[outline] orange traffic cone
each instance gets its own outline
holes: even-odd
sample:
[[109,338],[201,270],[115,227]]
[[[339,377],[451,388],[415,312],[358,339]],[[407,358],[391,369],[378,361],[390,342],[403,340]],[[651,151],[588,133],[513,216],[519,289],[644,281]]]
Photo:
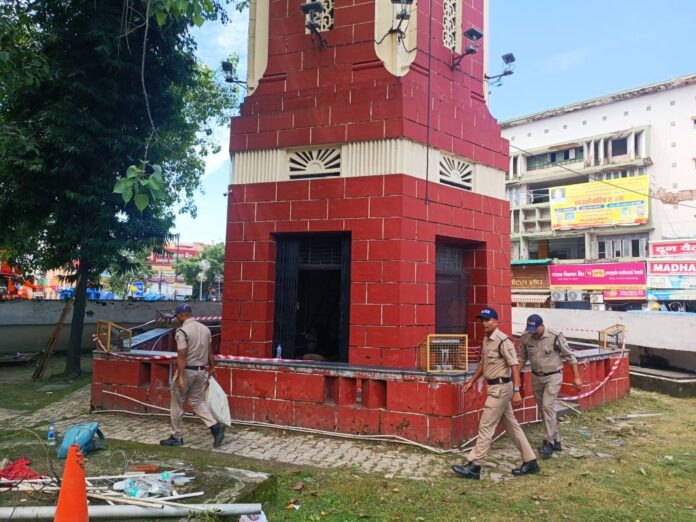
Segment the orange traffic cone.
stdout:
[[55,513],[54,522],[88,522],[88,515],[87,496],[84,465],[84,457],[79,450],[78,445],[72,445],[69,449],[68,453],[56,509]]

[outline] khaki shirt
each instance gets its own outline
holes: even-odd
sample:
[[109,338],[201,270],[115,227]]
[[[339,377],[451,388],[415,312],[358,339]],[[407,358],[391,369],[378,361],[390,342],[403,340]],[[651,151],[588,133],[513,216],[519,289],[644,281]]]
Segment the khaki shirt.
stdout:
[[175,338],[178,351],[187,349],[186,365],[191,366],[204,366],[208,364],[209,358],[209,351],[211,348],[211,331],[205,326],[191,318],[185,320],[181,327],[176,330]]
[[483,377],[486,379],[493,379],[501,377],[511,377],[511,366],[519,364],[514,345],[507,335],[496,329],[490,337],[486,336],[483,341],[481,361],[483,365]]
[[[535,337],[530,333],[524,333],[521,337],[520,362],[522,368],[528,359],[533,372],[540,373],[545,373],[554,372],[562,369],[564,360],[570,364],[578,363],[570,348],[567,341],[562,333],[558,333],[545,327],[544,332],[540,338]],[[556,344],[558,350],[554,349]]]

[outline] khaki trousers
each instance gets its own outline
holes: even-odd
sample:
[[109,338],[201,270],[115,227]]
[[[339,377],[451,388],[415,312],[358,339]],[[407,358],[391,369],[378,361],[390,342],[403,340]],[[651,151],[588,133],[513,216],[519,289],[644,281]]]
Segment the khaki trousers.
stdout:
[[532,389],[544,424],[545,440],[551,442],[560,441],[560,436],[557,429],[556,406],[556,401],[559,394],[563,379],[562,373],[558,373],[553,375],[543,376],[532,375]]
[[479,426],[478,438],[475,446],[468,455],[468,461],[480,465],[489,452],[497,425],[501,421],[506,432],[522,455],[523,463],[537,459],[527,439],[514,414],[511,401],[513,392],[513,383],[488,385],[487,396]]
[[184,411],[184,400],[187,398],[194,412],[204,423],[208,428],[216,424],[217,422],[212,415],[205,401],[205,395],[208,384],[208,376],[206,371],[202,370],[192,370],[184,369],[184,393],[180,392],[177,385],[176,373],[171,384],[171,424],[172,436],[179,438],[183,438],[182,423]]

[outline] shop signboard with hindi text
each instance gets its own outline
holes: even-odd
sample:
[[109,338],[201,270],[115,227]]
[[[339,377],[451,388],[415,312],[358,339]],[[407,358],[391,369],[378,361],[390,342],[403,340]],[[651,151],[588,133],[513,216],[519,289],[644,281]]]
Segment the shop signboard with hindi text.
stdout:
[[646,290],[646,268],[644,262],[624,262],[620,263],[600,263],[569,265],[549,265],[549,280],[551,288],[560,290],[567,289],[602,290]]
[[653,289],[696,289],[696,258],[691,259],[648,260],[648,276],[647,287]]
[[645,175],[617,179],[605,182],[593,182],[550,188],[550,205],[552,225],[553,230],[564,230],[611,226],[631,226],[647,224],[649,216],[649,176]]
[[696,240],[674,240],[670,241],[651,241],[649,247],[650,257],[696,257]]

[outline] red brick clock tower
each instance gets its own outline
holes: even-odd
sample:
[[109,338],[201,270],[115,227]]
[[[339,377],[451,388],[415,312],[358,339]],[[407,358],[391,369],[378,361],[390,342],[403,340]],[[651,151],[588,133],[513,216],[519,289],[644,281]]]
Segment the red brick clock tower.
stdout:
[[483,39],[465,39],[465,30],[485,31],[484,0],[415,0],[398,4],[385,0],[321,0],[303,5],[297,0],[252,0],[250,15],[248,95],[232,125],[230,147],[233,163],[229,197],[221,353],[269,359],[279,354],[283,358],[233,372],[230,404],[238,417],[353,432],[398,433],[444,445],[456,444],[476,429],[466,424],[467,408],[459,402],[462,376],[440,380],[418,371],[417,347],[428,333],[467,333],[473,346],[481,334],[474,317],[486,303],[499,309],[502,329],[510,330],[509,208],[504,198],[504,172],[508,166],[507,145],[486,104]]

